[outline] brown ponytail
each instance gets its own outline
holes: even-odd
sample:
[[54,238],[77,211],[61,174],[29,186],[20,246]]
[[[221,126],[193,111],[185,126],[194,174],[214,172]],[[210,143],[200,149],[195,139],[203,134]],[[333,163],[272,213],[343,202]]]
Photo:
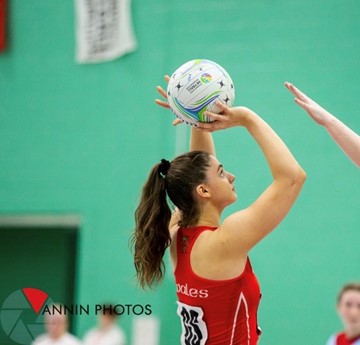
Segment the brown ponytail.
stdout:
[[210,154],[200,151],[191,151],[174,159],[171,163],[163,159],[160,164],[155,165],[152,169],[148,178],[143,188],[140,202],[135,214],[135,221],[136,223],[134,233],[131,239],[134,253],[134,262],[137,278],[143,289],[147,286],[151,287],[162,280],[165,272],[165,266],[163,261],[163,257],[166,249],[170,246],[171,239],[168,226],[171,216],[171,211],[167,202],[167,197],[180,210],[181,216],[179,225],[185,227],[196,224],[199,218],[200,208],[195,193],[195,188],[206,180],[206,174],[210,164]]
[[143,289],[147,286],[151,287],[162,279],[164,275],[165,269],[163,258],[166,249],[170,244],[170,236],[168,226],[171,216],[171,211],[166,200],[165,179],[160,173],[160,164],[156,164],[153,168],[143,188],[140,202],[135,214],[135,219],[136,225],[132,240],[134,252],[134,263],[138,280]]

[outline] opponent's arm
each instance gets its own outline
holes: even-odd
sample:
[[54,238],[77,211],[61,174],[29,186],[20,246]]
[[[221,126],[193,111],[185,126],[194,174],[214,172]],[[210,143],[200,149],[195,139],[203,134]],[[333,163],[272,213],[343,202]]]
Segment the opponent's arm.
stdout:
[[330,135],[334,140],[341,148],[348,157],[360,168],[360,136],[353,131],[338,119],[332,115],[324,126],[327,130]]
[[295,96],[295,102],[307,112],[314,120],[316,122],[324,127],[332,138],[350,159],[360,168],[360,136],[357,134],[332,114],[327,111],[301,91],[292,84],[287,82],[285,85],[290,92]]

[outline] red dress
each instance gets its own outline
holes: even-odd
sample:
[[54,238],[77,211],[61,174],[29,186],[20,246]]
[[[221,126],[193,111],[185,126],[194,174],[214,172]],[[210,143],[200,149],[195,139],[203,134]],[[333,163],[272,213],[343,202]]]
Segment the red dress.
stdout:
[[249,258],[248,258],[243,272],[236,278],[224,280],[212,280],[200,277],[193,272],[190,263],[190,256],[192,248],[198,236],[205,230],[215,230],[216,228],[200,226],[192,228],[179,228],[177,236],[177,265],[175,271],[175,277],[178,300],[178,308],[177,312],[181,320],[182,326],[181,345],[257,345],[260,330],[257,325],[257,311],[261,295],[258,281],[252,269]]

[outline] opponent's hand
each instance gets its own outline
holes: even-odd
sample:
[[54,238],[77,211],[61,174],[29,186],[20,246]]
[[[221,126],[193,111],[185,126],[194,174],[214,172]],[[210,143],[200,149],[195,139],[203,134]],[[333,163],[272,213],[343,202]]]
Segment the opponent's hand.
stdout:
[[295,97],[295,102],[307,112],[311,116],[314,121],[323,126],[326,125],[327,121],[331,118],[331,114],[314,101],[292,84],[288,82],[284,82],[286,87]]
[[[169,103],[167,101],[167,92],[161,86],[157,86],[157,90],[158,92],[166,101],[161,100],[159,99],[155,99],[155,103],[164,108],[169,109],[170,109]],[[174,119],[176,120],[173,120],[172,124],[175,126],[183,122],[179,119]],[[170,78],[168,75],[165,75],[164,78],[167,84],[169,82]]]
[[232,127],[237,126],[246,126],[248,120],[251,115],[252,111],[245,107],[238,107],[230,108],[225,105],[220,101],[216,101],[216,105],[220,108],[220,113],[218,114],[212,112],[206,111],[204,114],[210,118],[212,122],[199,122],[197,128],[204,131],[211,132]]

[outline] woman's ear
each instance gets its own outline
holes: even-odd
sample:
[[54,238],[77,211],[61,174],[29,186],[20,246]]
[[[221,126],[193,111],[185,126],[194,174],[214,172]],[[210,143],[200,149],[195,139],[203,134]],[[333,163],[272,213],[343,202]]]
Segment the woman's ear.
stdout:
[[203,198],[209,198],[211,196],[210,192],[208,188],[205,184],[201,184],[197,186],[196,191],[197,195]]

